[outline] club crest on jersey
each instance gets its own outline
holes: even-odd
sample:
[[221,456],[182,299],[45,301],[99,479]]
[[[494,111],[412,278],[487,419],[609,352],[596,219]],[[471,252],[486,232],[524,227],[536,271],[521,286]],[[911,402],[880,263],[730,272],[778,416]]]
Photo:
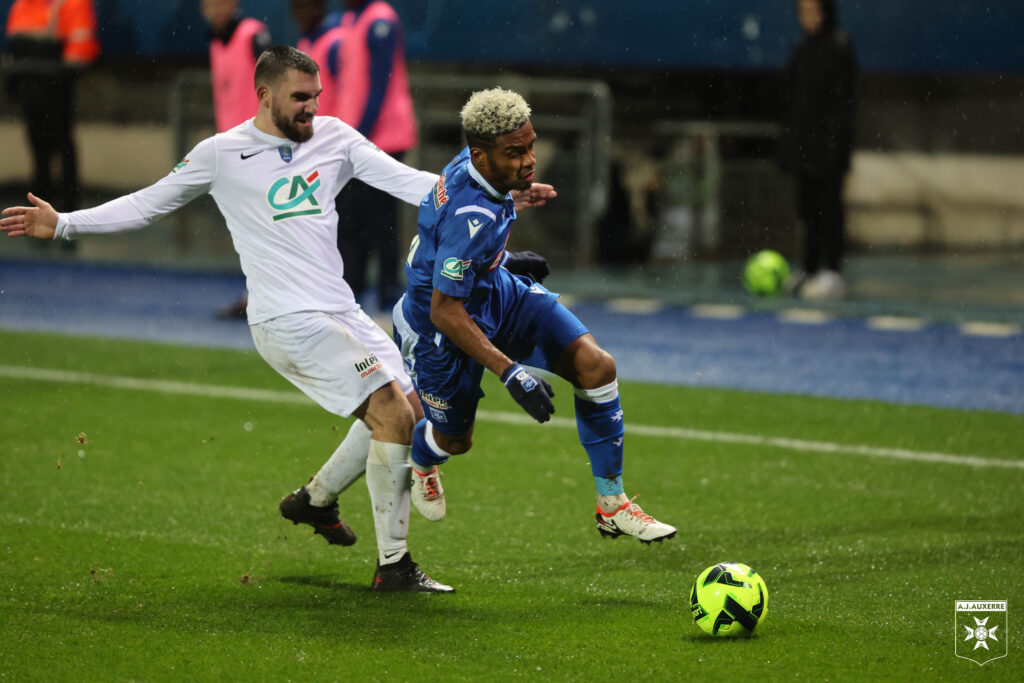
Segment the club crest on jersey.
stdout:
[[464,261],[457,257],[448,257],[443,263],[441,274],[446,277],[453,280],[459,281],[463,280],[463,274],[465,270],[469,268],[471,264],[471,260]]
[[273,183],[267,193],[267,202],[275,212],[271,218],[275,222],[295,217],[322,214],[322,210],[314,194],[321,186],[318,170],[314,170],[310,176],[297,175],[280,178]]
[[293,154],[292,147],[288,145],[283,145],[278,148],[279,153],[282,160],[286,163],[290,163],[293,158]]
[[433,189],[433,201],[435,209],[439,209],[449,200],[445,186],[446,174],[441,174]]

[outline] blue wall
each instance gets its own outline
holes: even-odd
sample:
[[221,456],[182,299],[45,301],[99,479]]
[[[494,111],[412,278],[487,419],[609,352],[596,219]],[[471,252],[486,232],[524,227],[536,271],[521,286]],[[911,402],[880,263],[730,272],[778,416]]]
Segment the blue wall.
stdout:
[[[491,64],[563,67],[635,67],[665,69],[755,69],[780,67],[798,34],[792,0],[502,0],[391,0],[407,26],[409,57],[424,61],[457,61]],[[854,39],[862,69],[870,71],[945,71],[1024,72],[1024,0],[993,0],[981,3],[962,0],[839,0],[841,22]],[[106,55],[203,55],[206,49],[206,27],[198,11],[198,0],[95,0]],[[294,43],[296,35],[287,0],[242,0],[247,13],[267,21],[276,41]],[[13,0],[0,0],[5,13]],[[328,3],[338,8],[339,0]]]

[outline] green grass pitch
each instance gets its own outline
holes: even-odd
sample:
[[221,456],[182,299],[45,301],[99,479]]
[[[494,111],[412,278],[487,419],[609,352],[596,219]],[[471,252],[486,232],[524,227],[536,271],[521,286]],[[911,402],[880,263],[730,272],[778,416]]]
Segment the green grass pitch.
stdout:
[[[312,475],[341,438],[348,423],[305,401],[253,353],[0,331],[0,487],[0,680],[578,680],[951,680],[1022,680],[1024,593],[1019,575],[1024,549],[1024,419],[1014,415],[623,382],[622,395],[627,422],[626,485],[648,512],[679,527],[678,538],[649,548],[629,539],[603,540],[593,526],[593,482],[572,421],[571,393],[563,382],[556,385],[557,422],[532,425],[491,377],[472,451],[446,465],[447,519],[437,524],[413,515],[410,544],[414,557],[433,577],[458,587],[454,596],[376,595],[368,589],[376,557],[368,497],[362,481],[343,494],[342,514],[361,537],[353,548],[335,548],[277,516],[277,500]],[[771,593],[768,618],[754,638],[728,641],[704,637],[689,619],[688,590],[697,573],[725,559],[747,563],[764,575]],[[1008,599],[1009,656],[981,666],[954,656],[954,602],[958,599]],[[974,466],[934,454],[981,458]],[[251,390],[237,395],[209,387]]]

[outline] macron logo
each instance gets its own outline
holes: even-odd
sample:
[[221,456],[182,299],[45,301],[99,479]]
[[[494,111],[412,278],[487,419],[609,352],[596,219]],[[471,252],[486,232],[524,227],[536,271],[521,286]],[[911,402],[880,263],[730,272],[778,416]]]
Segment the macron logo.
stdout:
[[469,234],[471,239],[475,236],[476,233],[480,230],[484,223],[479,219],[475,218],[468,219]]

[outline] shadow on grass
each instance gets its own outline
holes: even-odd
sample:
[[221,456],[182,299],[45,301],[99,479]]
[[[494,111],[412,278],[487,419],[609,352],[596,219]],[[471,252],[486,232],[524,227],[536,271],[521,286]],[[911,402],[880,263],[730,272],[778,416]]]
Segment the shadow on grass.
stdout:
[[370,592],[369,580],[366,584],[356,584],[339,581],[326,575],[312,576],[287,576],[279,577],[275,580],[282,583],[335,590],[342,590],[350,592]]

